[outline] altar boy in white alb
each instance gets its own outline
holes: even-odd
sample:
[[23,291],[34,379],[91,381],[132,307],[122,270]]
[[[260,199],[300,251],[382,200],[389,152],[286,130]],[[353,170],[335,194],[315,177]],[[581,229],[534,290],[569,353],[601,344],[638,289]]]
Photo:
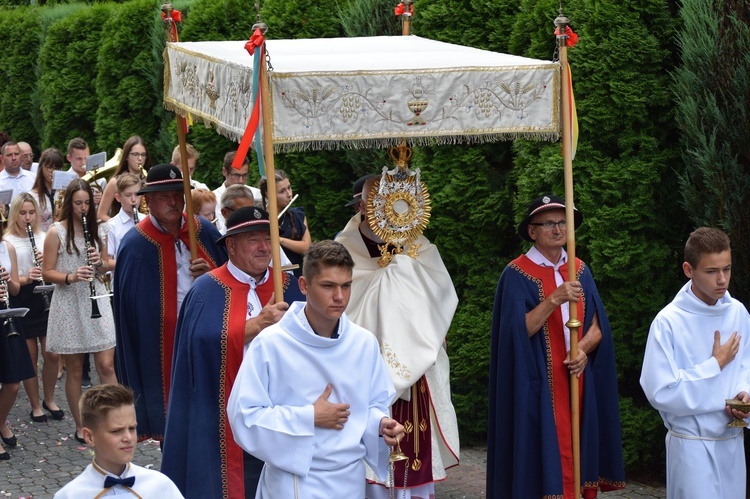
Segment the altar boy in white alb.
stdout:
[[690,279],[671,302],[654,319],[648,337],[640,382],[649,401],[660,413],[668,432],[666,438],[667,460],[667,498],[674,499],[745,498],[746,475],[742,428],[727,426],[734,417],[745,419],[749,414],[729,408],[724,400],[736,398],[744,402],[750,401],[750,348],[750,316],[744,306],[727,293],[731,271],[731,254],[729,238],[721,230],[703,227],[693,232],[686,243],[683,271]]
[[387,475],[389,445],[395,445],[404,435],[403,426],[388,416],[388,407],[396,394],[373,334],[349,321],[344,313],[351,291],[353,260],[341,243],[322,241],[312,245],[305,256],[299,286],[308,302],[294,302],[279,322],[262,331],[250,344],[237,375],[228,403],[228,416],[235,441],[249,453],[265,462],[256,498],[363,498],[365,494],[365,461],[385,479]]

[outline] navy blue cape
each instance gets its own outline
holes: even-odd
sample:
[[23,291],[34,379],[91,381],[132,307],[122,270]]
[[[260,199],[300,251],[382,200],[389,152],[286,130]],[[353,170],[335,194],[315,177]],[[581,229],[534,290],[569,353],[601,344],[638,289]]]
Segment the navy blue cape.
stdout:
[[[226,404],[244,354],[244,333],[249,285],[238,281],[232,276],[227,267],[223,266],[198,278],[184,299],[176,332],[171,386],[161,471],[169,477],[187,498],[223,497],[230,499],[254,498],[263,462],[247,454],[235,443],[226,413]],[[297,285],[297,280],[284,271],[284,300],[288,303],[305,300]],[[266,282],[256,288],[261,304],[267,303],[273,291],[272,273]]]
[[[523,256],[510,263],[502,274],[497,287],[492,324],[489,406],[487,479],[487,497],[563,498],[563,474],[552,400],[548,380],[547,343],[541,331],[530,338],[526,331],[525,314],[538,305],[543,294],[540,281],[534,280],[522,267],[530,261]],[[590,271],[582,262],[578,261],[578,278],[584,290],[584,309],[583,332],[587,332],[596,311],[603,338],[596,349],[589,354],[584,374],[581,420],[581,485],[590,496],[598,488],[604,491],[625,488],[613,339],[608,319]]]
[[[145,217],[135,228],[127,232],[123,238],[117,258],[114,283],[114,314],[116,330],[116,369],[119,382],[132,388],[135,394],[139,441],[150,438],[163,441],[175,328],[177,323],[177,277],[174,236],[162,233],[155,228],[149,217]],[[226,253],[224,248],[215,243],[221,235],[209,221],[196,217],[196,230],[199,256],[207,260],[212,269],[226,263]],[[186,224],[179,238],[188,241]]]

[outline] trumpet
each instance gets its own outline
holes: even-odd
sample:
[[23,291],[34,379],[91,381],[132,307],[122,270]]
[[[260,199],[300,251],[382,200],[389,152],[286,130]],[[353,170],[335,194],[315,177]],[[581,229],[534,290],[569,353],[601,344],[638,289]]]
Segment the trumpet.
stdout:
[[[82,215],[82,222],[85,245],[85,264],[93,269],[89,254],[89,250],[92,246],[91,239],[88,228],[87,219],[86,215]],[[89,279],[90,295],[92,306],[91,318],[100,318],[101,314],[98,307],[95,287],[93,279]]]
[[[26,228],[32,251],[33,265],[36,267],[42,267],[37,257],[37,248],[31,224],[27,223]],[[34,288],[34,292],[42,293],[44,301],[44,313],[50,310],[50,298],[47,291],[50,286],[45,283],[43,279],[40,279],[41,285]]]
[[[6,337],[9,338],[20,335],[15,325],[15,321],[13,319],[13,315],[9,315],[4,318],[3,324],[2,324],[5,329]],[[4,296],[3,303],[5,311],[11,312],[12,310],[10,306],[9,297],[9,293],[8,284],[6,280],[0,279],[0,290],[4,291]]]

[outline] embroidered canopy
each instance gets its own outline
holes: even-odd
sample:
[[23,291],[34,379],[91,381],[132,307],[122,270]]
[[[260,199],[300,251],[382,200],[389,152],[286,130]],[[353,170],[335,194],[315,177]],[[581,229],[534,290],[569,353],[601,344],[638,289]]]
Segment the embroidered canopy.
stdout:
[[[270,74],[274,145],[277,151],[347,147],[393,146],[405,137],[412,144],[480,142],[519,138],[556,140],[560,133],[560,65],[554,62],[525,58],[430,40],[415,36],[279,40],[267,40],[267,48],[272,68]],[[168,43],[165,53],[165,107],[182,115],[189,114],[233,140],[240,141],[251,112],[252,58],[245,49],[245,41]]]

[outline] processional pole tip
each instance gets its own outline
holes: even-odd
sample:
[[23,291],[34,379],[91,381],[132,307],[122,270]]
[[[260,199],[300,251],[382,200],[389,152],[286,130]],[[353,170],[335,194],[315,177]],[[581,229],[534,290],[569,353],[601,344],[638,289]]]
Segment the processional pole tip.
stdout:
[[161,10],[166,16],[167,17],[171,17],[171,14],[174,10],[174,6],[170,3],[165,3],[161,6]]
[[260,29],[263,34],[265,35],[268,30],[268,28],[267,24],[261,21],[257,21],[252,27],[252,29],[253,33],[256,29]]
[[557,28],[562,28],[564,32],[565,27],[569,26],[570,24],[570,20],[565,16],[563,14],[561,8],[560,13],[560,15],[555,19],[554,23]]

